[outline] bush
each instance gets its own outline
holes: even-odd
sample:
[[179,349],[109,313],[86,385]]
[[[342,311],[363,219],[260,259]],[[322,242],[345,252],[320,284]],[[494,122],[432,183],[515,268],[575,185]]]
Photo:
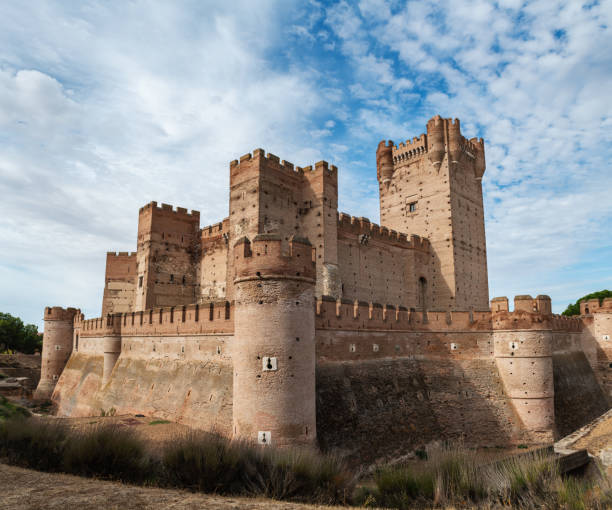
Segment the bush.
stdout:
[[506,507],[532,509],[550,508],[571,510],[609,508],[612,502],[612,490],[604,475],[596,482],[560,476],[557,459],[551,453],[538,451],[508,458],[492,464],[478,466],[478,459],[470,452],[462,448],[450,448],[428,449],[428,460],[415,468],[407,466],[389,466],[380,468],[374,476],[375,488],[361,488],[355,495],[355,502],[365,506],[379,506],[403,509],[418,507],[437,507],[443,505],[458,507],[486,507],[493,508]]
[[144,444],[132,431],[114,424],[102,424],[81,432],[73,432],[64,451],[63,466],[66,472],[87,476],[94,476],[125,481],[140,481],[151,478],[154,474],[153,466],[146,453]]
[[245,469],[246,453],[239,443],[233,443],[218,435],[199,432],[190,432],[165,447],[163,452],[162,461],[166,479],[173,485],[203,492],[233,493],[240,492],[244,484],[243,476]]
[[27,419],[22,416],[14,416],[0,423],[0,456],[5,458],[9,463],[29,468],[47,471],[55,471],[60,469],[68,435],[66,427],[55,421],[43,421],[32,418]]
[[350,496],[353,486],[353,481],[340,458],[330,455],[321,455],[309,450],[301,449],[282,449],[250,447],[249,456],[251,461],[247,467],[247,487],[250,494],[259,495],[276,499],[292,500],[314,502],[323,504],[346,503]]
[[201,432],[191,432],[166,447],[162,459],[165,476],[172,485],[200,491],[227,494],[247,494],[274,498],[326,503],[344,502],[351,490],[351,481],[341,462],[336,458],[299,450],[279,450],[268,447],[263,448],[243,441],[231,441],[220,435]]

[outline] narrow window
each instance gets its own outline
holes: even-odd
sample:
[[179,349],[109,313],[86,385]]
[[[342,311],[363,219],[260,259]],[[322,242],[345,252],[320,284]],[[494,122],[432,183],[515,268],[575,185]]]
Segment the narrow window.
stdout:
[[214,304],[211,302],[209,305],[209,319],[211,322],[214,318]]
[[170,281],[171,283],[174,282],[174,275],[172,274],[170,274]]
[[226,301],[225,304],[225,318],[226,320],[230,319],[230,305],[229,301]]
[[409,204],[409,212],[415,212],[416,210],[417,202],[413,202]]
[[143,285],[143,276],[139,276],[139,287],[140,289]]
[[77,333],[75,341],[75,351],[77,351],[78,353],[79,343],[79,336]]
[[182,284],[185,285],[186,283],[186,277],[184,274],[182,277]]

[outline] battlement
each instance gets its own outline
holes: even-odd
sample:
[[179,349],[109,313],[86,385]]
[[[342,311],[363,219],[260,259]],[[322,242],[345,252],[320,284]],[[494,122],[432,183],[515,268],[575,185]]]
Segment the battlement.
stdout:
[[259,234],[254,237],[252,242],[246,237],[239,239],[234,246],[235,268],[236,281],[255,277],[260,278],[285,277],[315,279],[315,263],[313,257],[313,249],[308,239],[292,236],[289,241],[289,253],[283,253],[282,238],[276,234]]
[[143,214],[149,212],[157,214],[170,215],[188,218],[193,220],[197,219],[199,224],[200,212],[196,210],[192,210],[190,213],[186,208],[176,207],[176,209],[171,205],[162,203],[161,206],[158,206],[156,201],[152,201],[139,209],[139,214]]
[[415,137],[411,140],[409,139],[393,147],[392,153],[393,155],[393,163],[396,164],[406,161],[419,158],[427,153],[427,135],[421,133],[420,137]]
[[596,298],[592,299],[580,301],[580,315],[587,315],[595,313],[612,313],[612,298],[604,298],[600,303],[600,300]]
[[264,162],[266,168],[269,168],[286,173],[293,176],[301,176],[305,174],[310,174],[314,172],[326,172],[331,175],[337,174],[337,167],[325,161],[319,161],[313,166],[300,167],[296,166],[292,163],[285,160],[281,160],[278,156],[268,152],[267,155],[264,150],[259,148],[254,150],[252,153],[248,153],[230,162],[230,172],[232,176],[236,175],[246,164],[250,167],[251,163],[255,161]]
[[430,248],[429,240],[417,235],[411,235],[409,240],[407,235],[377,224],[371,223],[369,219],[364,217],[354,217],[344,213],[339,213],[338,218],[338,228],[359,236],[369,236],[359,241],[366,242],[372,239],[377,239],[386,242],[390,242],[402,245],[406,247],[428,252]]
[[403,306],[394,304],[384,304],[355,300],[337,299],[330,296],[321,296],[316,303],[316,329],[396,331],[462,331],[491,330],[491,313],[487,311],[456,311],[452,312],[434,311],[425,312],[410,310]]
[[582,323],[580,319],[553,314],[551,308],[551,297],[544,295],[538,295],[535,299],[528,295],[517,295],[514,299],[514,310],[510,312],[508,297],[496,297],[491,300],[491,309],[493,316],[493,328],[510,330],[517,329],[528,329],[578,332],[582,330]]
[[218,237],[226,233],[229,235],[229,218],[225,218],[224,220],[215,224],[204,227],[201,230],[201,239],[213,238]]
[[112,336],[177,336],[195,334],[231,334],[233,330],[233,323],[234,309],[233,304],[227,301],[216,301],[203,304],[193,304],[181,306],[153,308],[143,311],[112,314],[105,317],[95,318],[85,320],[83,315],[79,315],[79,319],[74,326],[79,328],[81,338]]
[[57,307],[46,307],[44,311],[44,315],[43,319],[46,321],[67,321],[72,322],[75,315],[80,313],[80,310],[75,308],[64,308],[55,306]]
[[135,252],[107,252],[107,258],[110,257],[136,257],[137,253]]

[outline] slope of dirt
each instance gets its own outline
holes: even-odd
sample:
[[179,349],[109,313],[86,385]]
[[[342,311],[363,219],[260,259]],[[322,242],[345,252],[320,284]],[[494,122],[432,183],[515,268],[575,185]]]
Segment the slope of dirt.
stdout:
[[216,496],[185,491],[125,485],[117,482],[111,482],[53,473],[46,473],[0,464],[0,506],[3,510],[72,509],[119,509],[123,510],[140,509],[195,509],[199,508],[229,510],[309,510],[340,507],[327,507],[275,501],[274,500]]

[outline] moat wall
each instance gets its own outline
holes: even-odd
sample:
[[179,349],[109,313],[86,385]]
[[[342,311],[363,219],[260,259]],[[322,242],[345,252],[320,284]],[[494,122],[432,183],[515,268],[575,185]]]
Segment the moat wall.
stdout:
[[214,429],[226,434],[231,434],[232,410],[232,373],[231,362],[227,353],[229,335],[203,335],[186,337],[127,337],[122,339],[122,352],[118,359],[107,384],[102,384],[104,360],[102,351],[103,338],[93,337],[81,340],[80,352],[74,352],[67,365],[56,388],[53,398],[58,407],[58,414],[68,416],[95,416],[114,407],[118,414],[142,414],[167,419],[199,428]]

